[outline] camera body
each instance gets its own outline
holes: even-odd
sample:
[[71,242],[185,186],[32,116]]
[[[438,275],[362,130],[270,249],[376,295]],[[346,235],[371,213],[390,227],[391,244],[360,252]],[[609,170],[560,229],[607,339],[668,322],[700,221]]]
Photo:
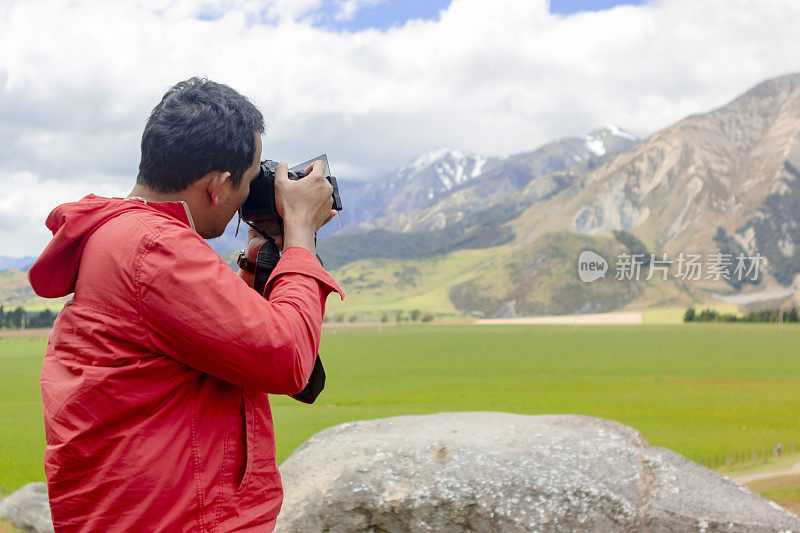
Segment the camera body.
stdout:
[[[275,200],[275,172],[278,162],[270,160],[261,161],[261,167],[259,173],[251,183],[248,197],[239,209],[240,218],[248,223],[260,224],[280,222],[281,218],[277,210]],[[326,155],[324,154],[289,169],[288,175],[289,179],[300,179],[306,175],[304,170],[308,165],[317,160],[323,160],[326,165],[326,177],[333,187],[333,210],[342,211],[342,205],[336,178],[330,175],[329,167]]]

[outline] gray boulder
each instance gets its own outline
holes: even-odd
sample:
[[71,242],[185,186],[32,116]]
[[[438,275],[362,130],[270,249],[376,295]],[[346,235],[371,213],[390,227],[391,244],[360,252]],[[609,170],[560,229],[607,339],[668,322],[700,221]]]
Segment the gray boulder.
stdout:
[[615,422],[586,416],[526,416],[501,413],[475,412],[399,417],[343,424],[316,433],[281,465],[286,497],[278,522],[278,532],[352,532],[479,531],[483,532],[552,531],[800,531],[800,518],[738,484],[667,449],[650,447],[636,430]]
[[44,482],[31,482],[4,498],[0,503],[0,518],[9,521],[19,528],[40,533],[49,533],[54,531],[50,510],[46,486]]

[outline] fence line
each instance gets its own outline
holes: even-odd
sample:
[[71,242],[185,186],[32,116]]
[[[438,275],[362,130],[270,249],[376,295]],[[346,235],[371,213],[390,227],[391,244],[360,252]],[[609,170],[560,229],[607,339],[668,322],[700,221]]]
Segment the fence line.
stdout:
[[[723,453],[715,454],[701,458],[698,462],[703,465],[713,469],[718,467],[746,463],[751,463],[777,457],[779,456],[775,447],[766,447],[730,453]],[[790,443],[784,443],[780,455],[795,455],[800,449],[800,443],[794,442]]]

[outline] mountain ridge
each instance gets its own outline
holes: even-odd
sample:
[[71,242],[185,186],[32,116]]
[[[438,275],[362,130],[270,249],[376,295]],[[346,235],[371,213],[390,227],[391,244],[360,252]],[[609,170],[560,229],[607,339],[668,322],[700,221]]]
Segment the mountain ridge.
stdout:
[[0,256],[0,271],[11,270],[27,271],[32,266],[36,259],[36,257],[30,256],[15,257],[5,256]]
[[[426,172],[433,168],[438,175],[445,161],[424,159],[424,164],[407,165],[366,187],[361,198],[356,198],[356,205],[365,204],[372,206],[366,219],[357,223],[358,230],[387,229],[404,232],[442,229],[450,224],[459,222],[470,213],[491,206],[536,178],[556,172],[566,170],[578,164],[591,164],[599,158],[624,150],[636,143],[638,138],[616,126],[611,125],[582,136],[561,138],[545,144],[531,151],[506,156],[488,157],[472,155],[480,160],[479,173],[473,173],[468,179],[454,180],[458,183],[429,197],[427,202],[406,204],[398,201],[381,204],[381,199],[369,196],[376,192],[380,195],[398,189],[398,182],[419,184],[420,179],[426,184],[431,178]],[[410,168],[416,172],[411,175],[402,173]],[[410,194],[411,199],[419,196],[419,192]],[[373,214],[378,211],[382,212],[381,217]]]

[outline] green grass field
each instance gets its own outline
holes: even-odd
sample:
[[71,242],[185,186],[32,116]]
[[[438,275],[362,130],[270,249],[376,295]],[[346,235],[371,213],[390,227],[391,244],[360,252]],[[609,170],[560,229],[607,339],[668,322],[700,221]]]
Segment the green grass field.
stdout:
[[[313,407],[282,397],[273,400],[279,460],[286,458],[296,446],[320,429],[347,421],[405,414],[447,411],[491,410],[530,414],[577,413],[613,419],[637,428],[652,445],[668,447],[697,461],[735,454],[750,457],[753,450],[769,449],[780,441],[788,453],[793,443],[800,443],[800,355],[800,326],[791,325],[778,332],[776,325],[693,324],[679,325],[554,327],[544,326],[397,326],[378,328],[326,329],[321,351],[328,376],[327,389]],[[44,479],[41,465],[44,442],[38,380],[45,339],[0,338],[0,483],[10,492],[28,481]]]
[[46,339],[40,338],[0,338],[0,494],[4,491],[9,492],[28,482],[44,479],[42,460],[44,445],[43,416],[38,382]]

